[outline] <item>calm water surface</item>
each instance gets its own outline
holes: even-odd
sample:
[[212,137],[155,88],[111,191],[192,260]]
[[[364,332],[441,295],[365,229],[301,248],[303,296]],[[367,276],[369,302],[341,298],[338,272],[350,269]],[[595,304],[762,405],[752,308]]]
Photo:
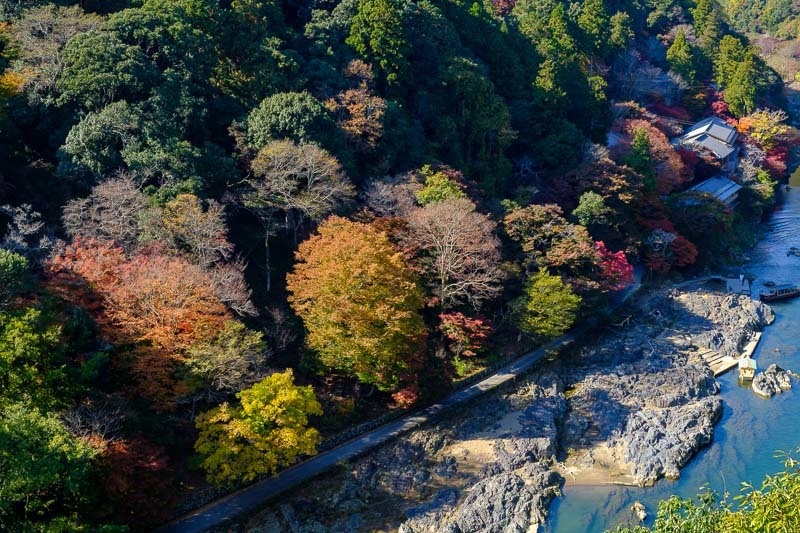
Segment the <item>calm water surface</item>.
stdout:
[[[701,487],[706,484],[719,491],[738,492],[743,481],[759,484],[764,475],[778,471],[782,464],[773,455],[778,450],[793,450],[800,447],[800,387],[766,400],[758,398],[750,389],[738,385],[735,371],[719,377],[725,414],[716,426],[713,444],[699,453],[681,472],[681,478],[675,481],[663,480],[650,488],[605,486],[599,487],[565,487],[563,496],[552,504],[547,533],[601,532],[631,520],[629,507],[636,500],[643,502],[652,518],[658,501],[672,494],[688,497],[695,496]],[[800,246],[800,171],[792,177],[793,190],[785,194],[785,203],[771,218],[769,231],[753,252],[747,270],[757,276],[752,292],[756,295],[766,281],[800,283],[800,257],[786,256],[789,246]],[[800,299],[772,305],[776,315],[776,322],[766,329],[755,355],[761,370],[774,363],[800,373]]]

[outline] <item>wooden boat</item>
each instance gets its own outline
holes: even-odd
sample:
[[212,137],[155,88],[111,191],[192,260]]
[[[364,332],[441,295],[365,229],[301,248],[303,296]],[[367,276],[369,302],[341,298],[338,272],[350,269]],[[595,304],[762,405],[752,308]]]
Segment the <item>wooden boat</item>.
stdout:
[[774,301],[792,298],[800,296],[800,288],[794,285],[788,284],[778,285],[768,289],[761,291],[759,296],[761,301]]

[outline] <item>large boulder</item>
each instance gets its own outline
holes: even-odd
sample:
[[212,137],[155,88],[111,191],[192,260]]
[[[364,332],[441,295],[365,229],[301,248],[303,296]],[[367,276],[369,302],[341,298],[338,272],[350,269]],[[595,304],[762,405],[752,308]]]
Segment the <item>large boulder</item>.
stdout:
[[792,389],[792,381],[793,373],[785,370],[775,364],[771,364],[765,371],[755,376],[752,383],[752,390],[758,395],[765,398],[770,398],[774,395]]
[[529,530],[534,509],[534,494],[527,488],[523,479],[515,473],[505,473],[482,481],[473,486],[470,493],[458,509],[454,522],[460,532],[465,533],[484,531],[495,531],[523,533]]

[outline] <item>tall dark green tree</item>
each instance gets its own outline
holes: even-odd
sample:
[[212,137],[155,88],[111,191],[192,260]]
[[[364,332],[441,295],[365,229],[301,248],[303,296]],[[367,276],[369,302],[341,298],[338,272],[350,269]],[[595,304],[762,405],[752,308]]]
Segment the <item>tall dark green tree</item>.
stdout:
[[584,41],[587,48],[591,53],[603,56],[607,54],[609,49],[608,45],[610,30],[610,20],[604,4],[603,0],[584,0],[582,5],[580,14],[577,19],[578,26],[582,32]]
[[729,82],[725,87],[724,92],[724,100],[728,103],[730,110],[735,116],[740,117],[747,115],[755,111],[757,100],[757,85],[758,81],[755,63],[755,60],[752,55],[748,55],[743,62],[737,65]]
[[690,83],[694,82],[696,73],[695,65],[695,61],[691,45],[687,40],[683,31],[679,31],[673,43],[667,51],[666,58],[671,70],[682,77],[686,82]]
[[357,13],[352,20],[350,34],[346,41],[362,58],[376,68],[379,79],[392,92],[401,92],[412,83],[412,69],[407,59],[413,50],[406,36],[403,4],[401,0],[360,0]]

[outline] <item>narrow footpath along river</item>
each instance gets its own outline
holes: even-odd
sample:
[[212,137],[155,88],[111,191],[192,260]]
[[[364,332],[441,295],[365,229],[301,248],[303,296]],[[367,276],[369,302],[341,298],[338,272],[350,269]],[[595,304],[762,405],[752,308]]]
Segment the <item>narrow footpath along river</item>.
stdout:
[[[800,447],[800,384],[795,382],[794,389],[767,400],[757,397],[750,388],[738,385],[736,372],[732,371],[719,378],[724,408],[723,419],[716,425],[713,443],[701,452],[683,469],[679,481],[662,480],[650,488],[615,486],[565,486],[563,497],[553,502],[545,531],[552,533],[601,532],[631,520],[630,507],[635,500],[644,503],[650,516],[647,524],[652,524],[658,501],[674,494],[684,497],[694,497],[703,485],[734,495],[739,492],[742,482],[751,482],[758,485],[765,474],[777,472],[783,465],[773,456],[777,450],[793,451]],[[785,194],[785,202],[771,218],[769,231],[751,254],[751,261],[745,268],[758,277],[753,285],[753,295],[762,289],[765,281],[800,283],[800,257],[786,255],[790,246],[800,246],[800,170],[792,176],[792,190]],[[800,299],[773,304],[776,322],[767,328],[754,355],[761,370],[773,363],[800,373]]]

